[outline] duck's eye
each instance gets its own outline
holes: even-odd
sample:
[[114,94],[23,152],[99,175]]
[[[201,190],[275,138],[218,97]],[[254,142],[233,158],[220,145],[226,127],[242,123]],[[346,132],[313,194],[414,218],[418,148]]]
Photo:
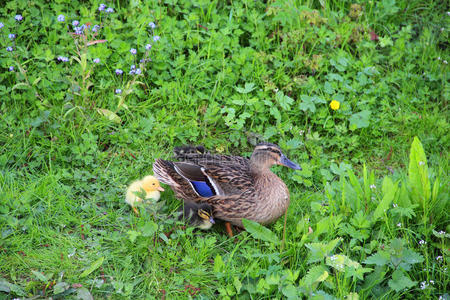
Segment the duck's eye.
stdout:
[[152,183],[152,185],[155,185],[155,183]]

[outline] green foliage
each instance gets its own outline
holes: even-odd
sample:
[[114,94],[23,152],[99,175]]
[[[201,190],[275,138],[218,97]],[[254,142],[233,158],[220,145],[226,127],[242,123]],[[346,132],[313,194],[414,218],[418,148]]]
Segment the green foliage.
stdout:
[[[448,11],[438,1],[388,0],[359,3],[343,1],[122,1],[105,3],[115,12],[99,11],[99,2],[35,1],[10,1],[0,7],[0,157],[0,298],[158,298],[175,299],[198,298],[286,298],[290,299],[445,298],[449,282],[448,135]],[[263,139],[279,144],[304,170],[293,172],[276,167],[274,171],[285,181],[292,195],[285,232],[283,219],[268,227],[243,220],[247,230],[228,240],[218,225],[206,233],[177,222],[178,202],[170,191],[164,192],[161,201],[150,201],[139,207],[141,217],[135,217],[123,200],[127,183],[151,172],[151,163],[158,157],[169,158],[172,147],[182,144],[202,144],[213,152],[249,155],[254,145]],[[75,35],[76,28],[91,23]],[[279,238],[286,236],[282,247]]]

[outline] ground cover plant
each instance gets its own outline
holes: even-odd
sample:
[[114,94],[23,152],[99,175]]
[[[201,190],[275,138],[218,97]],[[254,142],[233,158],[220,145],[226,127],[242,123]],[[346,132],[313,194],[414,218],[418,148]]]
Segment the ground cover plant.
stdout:
[[[62,299],[142,298],[181,299],[191,298],[288,299],[310,298],[321,299],[448,299],[449,199],[448,49],[450,13],[438,1],[398,0],[366,1],[114,1],[17,1],[10,1],[0,8],[0,233],[0,299],[35,297]],[[295,172],[273,168],[291,190],[291,204],[287,214],[286,237],[283,242],[283,219],[265,228],[248,220],[246,230],[230,240],[219,225],[206,232],[191,227],[183,228],[175,213],[180,204],[168,190],[159,201],[141,209],[141,217],[136,217],[123,200],[127,184],[150,173],[153,160],[158,157],[169,158],[174,145],[201,144],[215,152],[248,155],[260,139],[276,143],[304,168]]]

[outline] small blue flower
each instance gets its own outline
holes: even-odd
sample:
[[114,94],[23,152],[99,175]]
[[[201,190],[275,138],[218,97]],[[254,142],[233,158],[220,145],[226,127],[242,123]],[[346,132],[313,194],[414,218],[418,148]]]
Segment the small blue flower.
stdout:
[[98,9],[99,11],[103,11],[106,7],[106,5],[102,3],[103,4],[100,4]]
[[135,74],[135,70],[130,70],[129,73],[129,75],[131,75]]
[[123,70],[119,69],[116,69],[115,72],[117,75],[122,75],[123,74]]
[[57,60],[63,62],[68,62],[69,60],[69,58],[63,56],[59,56],[58,55]]
[[72,24],[74,27],[79,25],[79,21],[75,20],[72,22]]
[[136,66],[134,64],[130,66],[131,71],[132,70],[135,70],[136,68]]
[[106,9],[106,12],[109,13],[113,13],[114,11],[114,9],[110,7]]
[[145,47],[146,50],[150,50],[152,47],[152,45],[151,44],[147,44]]
[[6,51],[11,52],[13,51],[13,48],[10,46],[9,45],[6,49]]
[[100,63],[100,59],[99,58],[95,58],[94,60],[93,58],[93,62],[97,64]]
[[117,94],[121,94],[122,92],[122,90],[120,89],[116,89],[115,92]]
[[14,71],[14,67],[12,66],[10,66],[9,69],[9,71],[12,71],[10,72]]
[[60,22],[64,22],[65,20],[65,16],[61,14],[59,16],[58,14],[57,20]]
[[139,68],[138,67],[135,71],[136,76],[137,75],[141,74],[141,69]]
[[134,55],[137,53],[137,50],[133,48],[131,48],[130,51],[131,54]]
[[150,22],[148,25],[151,29],[155,29],[156,28],[156,24],[154,22]]
[[1,21],[0,24],[0,29],[4,27],[4,25]]
[[154,36],[153,39],[154,42],[156,42],[160,40],[160,36]]
[[100,25],[94,25],[91,30],[94,32],[97,32],[100,27]]
[[15,17],[15,20],[18,21],[22,21],[23,20],[23,16],[19,14],[18,13]]
[[16,35],[11,33],[11,34],[8,35],[8,36],[10,40],[14,40],[16,37]]
[[82,35],[83,33],[83,29],[80,25],[80,27],[75,27],[74,29],[76,34],[78,35]]

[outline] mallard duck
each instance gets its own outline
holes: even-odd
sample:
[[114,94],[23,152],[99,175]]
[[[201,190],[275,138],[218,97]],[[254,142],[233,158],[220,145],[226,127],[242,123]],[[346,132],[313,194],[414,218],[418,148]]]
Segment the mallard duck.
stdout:
[[[238,156],[206,154],[203,148],[193,147],[190,152],[187,146],[174,149],[175,157],[180,161],[174,162],[156,158],[153,169],[156,178],[161,182],[170,186],[177,197],[187,201],[192,201],[198,203],[207,203],[212,206],[214,217],[225,221],[242,228],[242,219],[244,218],[255,221],[263,225],[272,223],[285,213],[288,207],[290,199],[288,188],[283,181],[270,170],[271,166],[278,164],[297,170],[301,170],[300,166],[288,159],[282,152],[279,146],[269,143],[260,143],[255,148],[250,159]],[[230,235],[231,228],[227,225],[227,230]]]
[[143,178],[143,179],[135,181],[131,183],[127,190],[126,195],[125,201],[131,206],[136,215],[139,215],[139,212],[135,206],[138,202],[142,202],[143,199],[138,196],[139,192],[145,192],[145,199],[152,199],[156,201],[160,200],[160,192],[165,190],[160,186],[158,179],[153,176],[149,175]]
[[215,222],[213,216],[213,210],[211,206],[207,203],[197,203],[189,201],[184,201],[184,205],[180,209],[180,219],[187,220],[190,225],[197,227],[204,230],[210,229]]

